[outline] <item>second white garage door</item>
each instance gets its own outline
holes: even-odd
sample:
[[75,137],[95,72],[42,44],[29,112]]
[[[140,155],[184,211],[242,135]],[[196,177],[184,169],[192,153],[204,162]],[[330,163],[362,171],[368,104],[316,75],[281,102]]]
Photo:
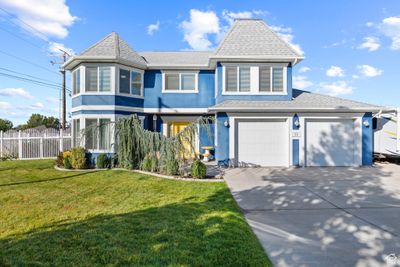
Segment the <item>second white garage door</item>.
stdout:
[[356,151],[356,139],[355,123],[353,119],[329,119],[325,120],[311,120],[306,122],[306,166],[351,166],[356,165],[356,161],[355,157]]
[[280,120],[268,120],[246,121],[238,121],[236,127],[236,132],[237,136],[236,141],[236,157],[240,165],[274,166],[289,166],[289,140],[288,125],[286,120],[282,119]]

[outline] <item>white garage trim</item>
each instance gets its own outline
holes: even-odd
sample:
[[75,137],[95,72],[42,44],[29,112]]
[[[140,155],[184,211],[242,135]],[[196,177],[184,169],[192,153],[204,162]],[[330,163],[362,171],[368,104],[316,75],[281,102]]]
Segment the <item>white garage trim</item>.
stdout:
[[354,123],[354,133],[355,131],[354,142],[353,154],[354,164],[351,166],[358,166],[362,165],[362,129],[361,125],[362,121],[362,117],[360,115],[350,114],[346,114],[343,116],[321,116],[309,117],[303,118],[305,117],[301,117],[300,121],[303,133],[301,138],[300,151],[300,166],[308,166],[307,159],[307,122],[320,121],[327,122],[341,120],[352,120]]
[[229,117],[229,122],[230,126],[229,131],[229,156],[236,166],[237,164],[237,144],[238,132],[237,130],[238,122],[255,121],[265,122],[272,121],[276,121],[283,120],[286,125],[286,129],[287,136],[286,134],[287,150],[287,164],[284,166],[289,167],[292,163],[292,142],[290,137],[291,129],[290,124],[291,126],[291,117],[279,117],[275,116],[267,117],[264,116],[260,117],[253,117],[245,116],[247,117],[240,116],[242,117]]

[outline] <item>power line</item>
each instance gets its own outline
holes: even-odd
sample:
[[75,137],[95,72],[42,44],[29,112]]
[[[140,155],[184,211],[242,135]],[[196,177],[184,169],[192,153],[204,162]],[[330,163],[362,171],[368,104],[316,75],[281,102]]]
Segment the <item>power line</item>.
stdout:
[[38,45],[34,44],[34,43],[27,40],[28,39],[23,38],[20,36],[6,29],[0,27],[0,30],[2,30],[15,37],[33,46],[40,49],[41,51],[42,49],[43,48]]
[[[61,86],[61,85],[53,81],[45,79],[38,77],[23,73],[19,72],[6,68],[4,68],[0,67],[0,70],[2,70],[16,74],[23,75],[34,79],[43,81],[45,82],[54,84],[56,86]],[[72,91],[68,88],[67,90],[70,92]]]
[[8,56],[19,60],[32,65],[42,69],[50,72],[54,74],[58,74],[59,76],[59,73],[53,70],[42,66],[35,63],[22,58],[9,53],[4,51],[0,50],[0,53],[4,54]]
[[41,86],[47,87],[55,90],[59,90],[62,89],[62,86],[60,85],[53,84],[39,81],[37,80],[27,78],[19,76],[6,73],[2,72],[0,72],[0,76],[2,76],[19,80],[26,82],[35,84]]

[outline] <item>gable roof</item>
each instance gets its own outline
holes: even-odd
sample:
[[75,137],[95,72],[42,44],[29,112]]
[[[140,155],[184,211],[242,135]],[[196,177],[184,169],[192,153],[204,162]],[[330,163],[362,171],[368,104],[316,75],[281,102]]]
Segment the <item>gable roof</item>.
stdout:
[[[116,61],[114,62],[120,61],[127,64],[136,66],[142,68],[146,68],[146,61],[128,45],[129,44],[119,37],[119,36],[116,32],[112,32],[104,38],[99,41],[87,49],[77,56],[70,59],[79,60],[83,60],[87,61],[92,60],[99,60]],[[70,60],[65,63],[67,66]]]
[[162,52],[139,52],[139,56],[140,55],[145,58],[148,68],[167,67],[165,68],[172,67],[202,67],[207,68],[209,65],[209,59],[213,52],[207,51],[164,51]]
[[380,106],[372,105],[360,102],[316,93],[295,89],[293,89],[293,101],[255,100],[226,100],[208,109],[212,111],[247,111],[251,112],[264,111],[311,111],[334,112],[347,112],[351,111],[360,112],[375,112],[380,110],[384,110],[387,108]]
[[237,19],[226,35],[225,37],[218,47],[215,52],[215,57],[253,57],[274,58],[278,59],[283,58],[296,58],[301,59],[304,57],[296,51],[280,37],[261,19]]

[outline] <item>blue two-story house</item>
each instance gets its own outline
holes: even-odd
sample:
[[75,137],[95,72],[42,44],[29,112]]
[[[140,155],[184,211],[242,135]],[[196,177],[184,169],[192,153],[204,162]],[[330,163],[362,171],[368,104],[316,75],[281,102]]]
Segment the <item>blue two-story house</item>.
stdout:
[[[205,52],[187,51],[165,52],[136,52],[114,32],[65,63],[64,68],[72,72],[72,124],[74,136],[86,127],[114,121],[123,116],[137,114],[147,129],[169,135],[175,134],[201,116],[215,116],[212,139],[202,132],[197,139],[198,150],[205,145],[214,147],[216,160],[219,164],[271,166],[356,166],[372,164],[372,115],[379,111],[381,107],[324,95],[292,89],[292,68],[304,58],[294,50],[261,20],[251,19],[240,19],[235,22],[215,51]],[[113,152],[114,137],[107,126],[99,129],[78,142],[94,153]]]

